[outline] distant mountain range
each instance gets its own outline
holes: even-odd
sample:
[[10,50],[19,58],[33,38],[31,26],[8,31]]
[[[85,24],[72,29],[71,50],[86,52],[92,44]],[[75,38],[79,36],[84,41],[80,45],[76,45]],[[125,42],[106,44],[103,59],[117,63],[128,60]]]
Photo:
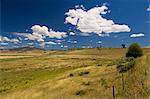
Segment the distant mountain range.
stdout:
[[17,48],[5,49],[0,49],[1,52],[16,51],[19,52],[31,51],[36,50],[45,50],[41,48],[31,47],[19,47]]
[[[30,51],[39,50],[44,51],[46,49],[39,48],[28,46],[24,47],[12,48],[4,49],[0,48],[0,52],[10,52],[8,51],[15,52],[23,52]],[[150,46],[145,46],[147,47],[142,47],[145,48],[150,48]],[[79,49],[81,48],[76,48]],[[70,48],[70,50],[71,50],[71,49]]]

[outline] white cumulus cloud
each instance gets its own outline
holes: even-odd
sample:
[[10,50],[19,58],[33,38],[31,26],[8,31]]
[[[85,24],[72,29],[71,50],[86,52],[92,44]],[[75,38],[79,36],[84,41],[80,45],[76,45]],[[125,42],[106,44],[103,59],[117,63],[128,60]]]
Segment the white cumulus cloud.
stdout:
[[54,45],[58,43],[56,43],[51,41],[47,42],[43,42],[46,44],[50,44]]
[[109,33],[100,33],[102,34],[98,34],[98,36],[103,37],[110,36]]
[[0,36],[0,42],[5,42],[18,43],[19,41],[19,40],[15,38],[13,39],[11,39],[7,37]]
[[130,37],[143,37],[145,35],[142,33],[138,33],[140,34],[131,34]]
[[150,11],[150,4],[146,10],[149,11]]
[[69,40],[66,42],[76,44],[78,42],[74,40],[75,41]]
[[59,47],[64,48],[68,48],[68,46],[66,45],[62,45]]
[[69,35],[75,35],[75,33],[74,32],[70,32]]
[[8,43],[2,42],[0,42],[0,45],[5,45],[3,46],[8,45]]
[[59,39],[67,37],[67,33],[66,32],[62,32],[51,30],[53,29],[47,29],[49,28],[45,26],[35,25],[31,27],[32,33],[31,34],[27,33],[16,33],[16,35],[22,36],[26,37],[26,40],[37,40],[39,42],[44,42],[44,39],[47,37],[51,38],[55,38]]
[[42,43],[38,45],[44,48],[46,44],[47,45],[53,45],[60,44],[62,43],[51,42],[53,41],[50,41],[46,42],[40,42]]
[[68,16],[65,19],[65,23],[68,23],[73,25],[77,27],[77,29],[81,31],[83,33],[94,33],[98,34],[105,33],[122,32],[130,32],[131,29],[130,29],[128,25],[124,24],[117,24],[112,21],[114,20],[104,18],[102,15],[108,13],[108,7],[104,5],[100,7],[95,7],[88,10],[87,11],[81,8],[70,9],[69,11],[64,14]]
[[103,42],[101,41],[97,41],[98,44],[101,44]]

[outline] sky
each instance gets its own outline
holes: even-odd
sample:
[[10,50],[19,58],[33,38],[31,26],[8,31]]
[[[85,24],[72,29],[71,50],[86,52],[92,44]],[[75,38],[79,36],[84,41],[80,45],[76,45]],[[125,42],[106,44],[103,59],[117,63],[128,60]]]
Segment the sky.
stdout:
[[0,0],[1,4],[0,29],[0,48],[10,48],[28,46],[34,46],[39,48],[52,49],[58,49],[79,48],[83,48],[104,47],[121,47],[121,44],[125,44],[128,46],[134,42],[138,42],[142,46],[150,46],[150,0]]

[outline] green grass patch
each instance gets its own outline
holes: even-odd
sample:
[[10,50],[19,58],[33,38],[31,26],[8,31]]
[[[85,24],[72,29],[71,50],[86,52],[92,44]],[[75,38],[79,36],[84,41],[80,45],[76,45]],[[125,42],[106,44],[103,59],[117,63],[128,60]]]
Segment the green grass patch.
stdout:
[[61,68],[57,69],[59,68],[53,70],[49,69],[34,69],[19,71],[5,72],[1,71],[0,74],[1,75],[0,82],[0,94],[3,93],[11,92],[12,91],[22,88],[26,88],[39,83],[46,80],[51,79],[60,75],[66,72],[67,71],[77,68],[80,68],[78,67],[73,67],[75,68],[69,67],[67,68]]

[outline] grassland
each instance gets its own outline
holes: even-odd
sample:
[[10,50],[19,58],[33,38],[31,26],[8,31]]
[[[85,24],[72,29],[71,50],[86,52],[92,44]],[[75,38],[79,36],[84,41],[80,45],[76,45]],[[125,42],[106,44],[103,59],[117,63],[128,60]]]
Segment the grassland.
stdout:
[[115,88],[115,97],[118,99],[122,98],[127,99],[138,99],[136,98],[148,99],[150,92],[150,52],[150,48],[144,48],[144,55],[141,57],[136,59],[136,66],[131,70],[123,74],[124,84],[124,88],[123,90],[122,74],[117,71],[116,67],[117,63],[121,58],[125,56],[126,49],[113,48],[94,49],[80,49],[65,51],[31,51],[18,53],[18,52],[13,53],[9,52],[5,53],[0,53],[0,98],[3,99],[112,99],[112,86],[116,87]]

